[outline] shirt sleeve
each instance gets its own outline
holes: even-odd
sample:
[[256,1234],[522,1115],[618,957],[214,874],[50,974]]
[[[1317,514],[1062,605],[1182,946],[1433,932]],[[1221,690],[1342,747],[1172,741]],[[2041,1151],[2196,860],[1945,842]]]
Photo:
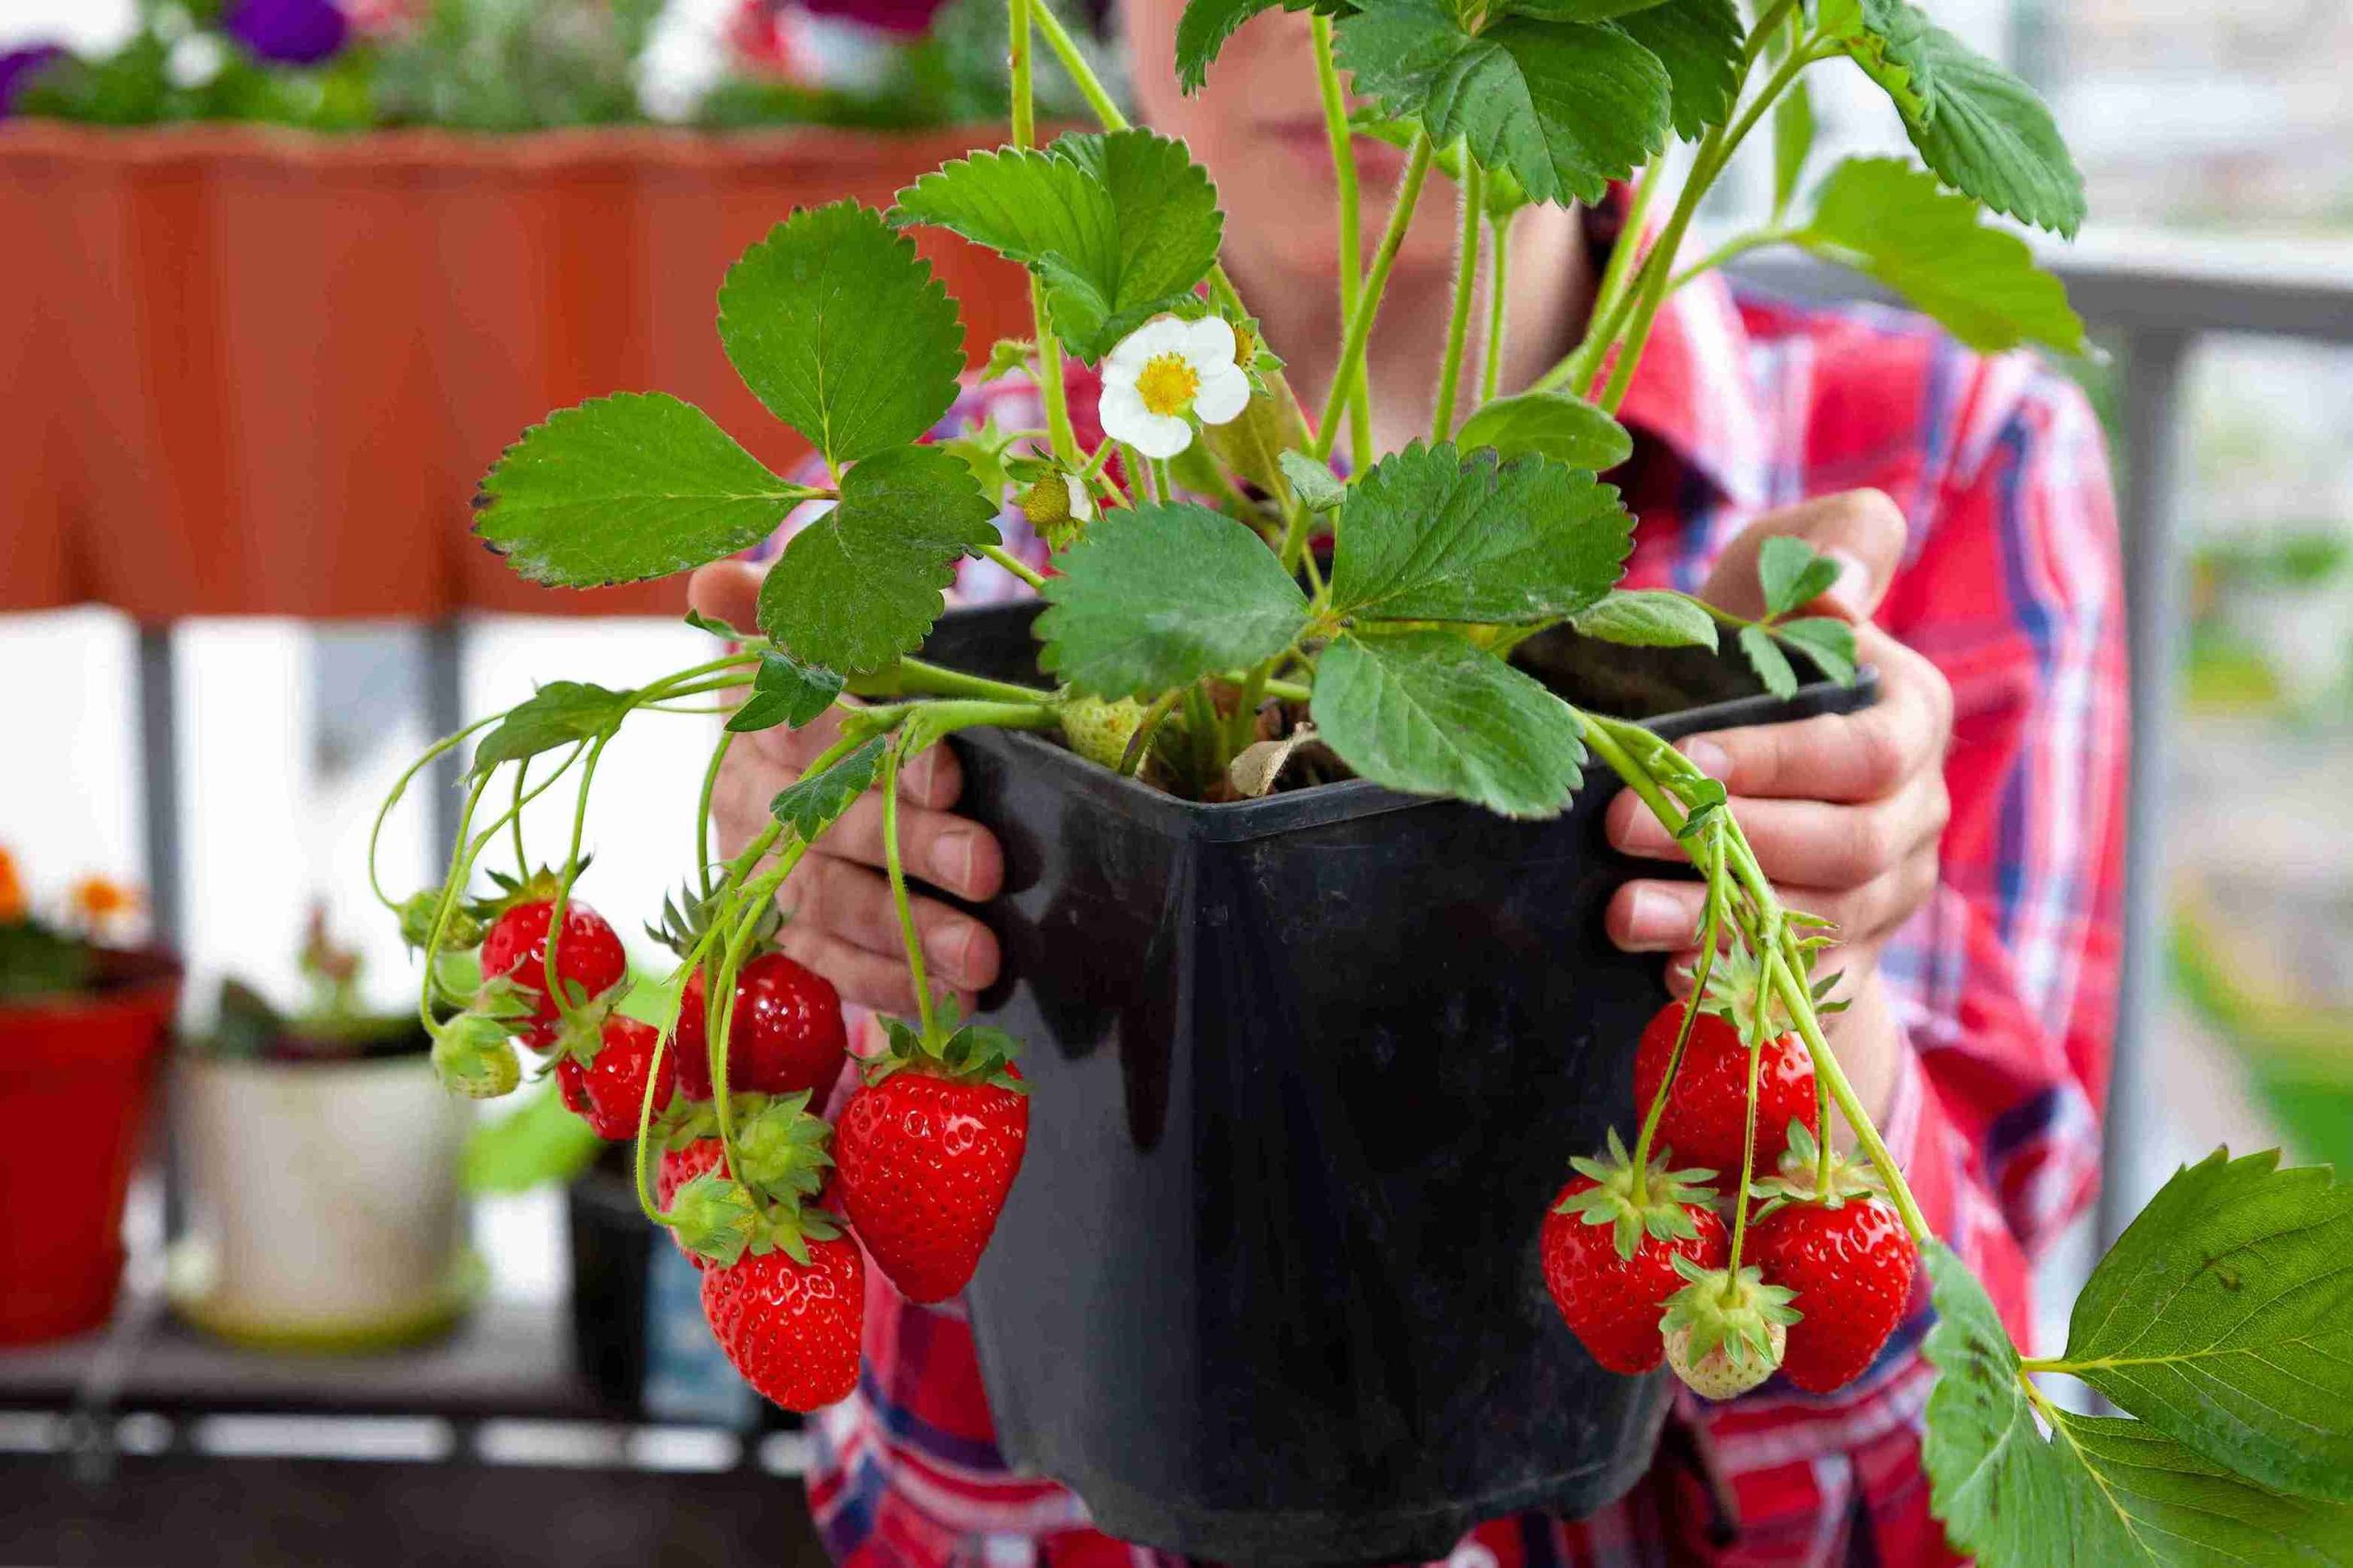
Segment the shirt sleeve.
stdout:
[[2120,547],[2103,436],[2087,401],[2074,385],[2018,357],[1978,362],[1929,517],[1914,518],[1911,555],[1881,615],[1890,630],[1938,665],[1954,691],[1954,736],[1945,772],[1952,807],[1937,893],[1887,951],[1882,966],[1917,1064],[1916,1102],[1906,1108],[1908,1155],[1938,1227],[1993,1289],[2015,1329],[2023,1326],[2026,1266],[2090,1200],[2099,1172],[2098,1109],[2106,1091],[2118,978],[2129,689],[2123,644]]

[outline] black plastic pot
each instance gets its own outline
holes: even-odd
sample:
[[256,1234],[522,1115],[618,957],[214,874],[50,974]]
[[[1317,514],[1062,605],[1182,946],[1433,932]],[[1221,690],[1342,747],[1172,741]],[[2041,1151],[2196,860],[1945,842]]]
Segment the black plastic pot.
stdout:
[[[1118,778],[1034,735],[980,731],[960,738],[967,808],[1005,840],[1006,891],[984,912],[1005,945],[1006,976],[981,1008],[1024,1040],[1034,1093],[1028,1160],[969,1298],[989,1396],[1007,1458],[1073,1486],[1109,1534],[1246,1568],[1439,1559],[1477,1521],[1529,1507],[1582,1516],[1623,1494],[1646,1468],[1670,1399],[1664,1377],[1621,1379],[1591,1363],[1548,1303],[1536,1255],[1542,1212],[1576,1155],[1632,1127],[1631,1043],[1665,996],[1658,962],[1619,953],[1601,934],[1604,904],[1634,868],[1601,838],[1605,775],[1559,820],[1529,824],[1355,780],[1236,804],[1188,804]],[[1745,671],[1699,653],[1654,654],[1551,637],[1527,661],[1565,692],[1636,718],[1681,702],[1656,728],[1668,735],[1861,706],[1873,689],[1814,687],[1784,703],[1761,695]],[[960,611],[942,619],[926,655],[974,673],[1036,682],[1029,606]]]

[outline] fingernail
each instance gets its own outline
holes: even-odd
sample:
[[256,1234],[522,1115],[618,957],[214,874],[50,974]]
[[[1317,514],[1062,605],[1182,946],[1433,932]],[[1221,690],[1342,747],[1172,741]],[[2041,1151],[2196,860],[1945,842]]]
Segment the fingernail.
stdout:
[[1629,937],[1636,945],[1648,946],[1675,940],[1678,937],[1679,913],[1677,902],[1672,896],[1654,887],[1637,885],[1632,893],[1629,914]]
[[973,878],[976,846],[976,836],[967,828],[947,831],[935,842],[929,859],[929,871],[932,881],[951,889],[960,889],[970,885]]
[[1848,617],[1859,620],[1868,618],[1872,585],[1870,570],[1860,559],[1845,551],[1834,548],[1823,553],[1839,566],[1839,575],[1823,596]]
[[1719,781],[1728,780],[1731,769],[1731,758],[1720,744],[1705,737],[1696,737],[1683,744],[1681,748],[1686,758],[1704,775]]
[[959,981],[965,975],[971,952],[972,935],[970,927],[959,923],[938,930],[925,944],[927,954],[942,980]]

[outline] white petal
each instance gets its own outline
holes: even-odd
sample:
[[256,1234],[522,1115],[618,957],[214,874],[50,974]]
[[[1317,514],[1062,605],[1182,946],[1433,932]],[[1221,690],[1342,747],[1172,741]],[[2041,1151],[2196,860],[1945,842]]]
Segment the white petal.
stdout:
[[1156,415],[1146,412],[1136,434],[1126,438],[1142,456],[1153,459],[1166,459],[1176,457],[1189,446],[1193,434],[1192,426],[1185,418],[1173,415]]
[[1112,381],[1107,378],[1098,403],[1098,418],[1105,434],[1113,439],[1134,444],[1147,422],[1156,417],[1151,414],[1132,381]]
[[1158,354],[1183,348],[1185,324],[1170,316],[1155,317],[1123,338],[1103,360],[1103,373],[1107,381],[1115,379],[1132,384],[1148,360]]
[[1247,375],[1229,361],[1222,368],[1206,373],[1193,401],[1193,413],[1206,425],[1224,425],[1238,416],[1249,401],[1252,388]]
[[1082,522],[1091,520],[1095,515],[1093,503],[1086,487],[1077,476],[1066,473],[1062,476],[1065,486],[1070,513],[1073,518]]
[[1213,315],[1182,324],[1182,350],[1205,381],[1212,378],[1218,369],[1233,364],[1237,347],[1236,338],[1232,326],[1221,317]]

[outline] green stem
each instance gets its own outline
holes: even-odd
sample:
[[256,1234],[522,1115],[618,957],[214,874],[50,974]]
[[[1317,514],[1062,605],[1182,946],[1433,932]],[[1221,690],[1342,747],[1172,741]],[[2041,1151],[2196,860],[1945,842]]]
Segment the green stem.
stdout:
[[1479,396],[1482,404],[1495,401],[1498,394],[1507,325],[1507,277],[1510,215],[1505,214],[1490,221],[1489,302]]
[[1462,211],[1451,309],[1432,420],[1432,442],[1446,441],[1453,433],[1455,407],[1475,294],[1484,191],[1484,171],[1472,157],[1466,142],[1458,142],[1457,150],[1462,167],[1461,188]]
[[1699,277],[1756,249],[1796,241],[1803,231],[1783,227],[1773,227],[1740,234],[1726,242],[1699,262],[1674,277],[1667,286],[1670,293],[1678,290]]
[[1734,1300],[1733,1287],[1738,1277],[1744,1254],[1745,1229],[1751,1206],[1748,1196],[1755,1178],[1755,1159],[1763,1043],[1767,1037],[1767,1016],[1771,1002],[1769,980],[1781,960],[1777,945],[1779,912],[1768,910],[1763,922],[1768,934],[1762,944],[1768,983],[1756,995],[1752,1028],[1754,1037],[1748,1046],[1748,1068],[1742,1167],[1734,1196],[1734,1221],[1729,1259],[1726,1301]]
[[472,818],[489,780],[487,775],[476,778],[471,787],[459,823],[450,862],[436,908],[424,955],[423,972],[419,1000],[419,1017],[429,1036],[437,1031],[432,1005],[436,983],[435,962],[460,888],[472,862],[468,836]]
[[[1857,1142],[1879,1172],[1907,1230],[1917,1244],[1925,1245],[1934,1238],[1901,1170],[1824,1037],[1802,977],[1804,964],[1794,936],[1781,921],[1781,906],[1734,820],[1726,815],[1724,830],[1727,866],[1755,903],[1760,925],[1768,918],[1776,922],[1783,963],[1769,977],[1808,1049],[1817,1077],[1855,1132]],[[1671,834],[1682,827],[1686,813],[1626,743],[1631,738],[1646,749],[1656,746],[1699,778],[1699,771],[1640,726],[1577,710],[1588,747],[1620,777]]]
[[1665,1074],[1646,1112],[1633,1153],[1632,1199],[1639,1209],[1645,1201],[1645,1185],[1654,1137],[1685,1057],[1699,1015],[1699,1000],[1705,993],[1721,942],[1723,903],[1713,881],[1722,871],[1722,848],[1719,835],[1711,835],[1714,848],[1708,869],[1710,878],[1691,1000],[1686,1005]]
[[915,696],[976,699],[1014,702],[1038,702],[1046,695],[1035,689],[972,675],[904,655],[897,662],[870,676],[853,678],[847,688],[855,696],[872,698]]
[[1158,499],[1165,504],[1173,503],[1176,497],[1167,460],[1164,459],[1153,459],[1152,465],[1155,490]]
[[387,910],[398,915],[402,905],[384,892],[378,869],[378,846],[383,825],[415,778],[429,765],[482,729],[504,720],[504,712],[488,716],[435,743],[403,773],[379,808],[369,836],[368,856],[368,873],[371,890]]
[[1418,131],[1413,142],[1408,163],[1356,310],[1349,319],[1342,352],[1315,433],[1311,454],[1319,461],[1326,461],[1336,440],[1347,399],[1363,365],[1370,335],[1389,279],[1434,158],[1434,149],[1426,131]]
[[[1613,415],[1621,406],[1659,312],[1671,290],[1675,260],[1700,202],[1747,135],[1768,110],[1779,95],[1816,58],[1810,50],[1798,50],[1781,63],[1746,110],[1728,127],[1720,127],[1701,142],[1693,169],[1665,232],[1644,265],[1635,290],[1638,302],[1599,405]],[[1758,40],[1751,38],[1751,61]]]
[[1043,588],[1046,581],[1043,575],[998,545],[982,545],[980,553],[1035,590]]
[[585,822],[594,775],[602,752],[613,737],[609,732],[597,737],[591,744],[584,762],[584,772],[575,804],[574,819],[563,873],[551,905],[543,950],[542,969],[547,995],[555,1003],[561,1023],[570,1025],[577,1009],[564,990],[559,976],[559,948],[571,892],[580,871],[580,850],[585,830]]
[[1144,712],[1122,756],[1119,771],[1122,777],[1132,778],[1137,774],[1158,732],[1176,704],[1184,696],[1187,688],[1177,687],[1161,694]]
[[[1067,466],[1076,466],[1081,451],[1069,416],[1066,381],[1059,339],[1050,326],[1043,281],[1033,273],[1029,281],[1038,366],[1038,377],[1051,447],[1057,460]],[[1042,0],[1007,0],[1011,88],[1010,126],[1012,146],[1025,150],[1035,143],[1034,48],[1033,23],[1043,17],[1051,22]],[[1054,24],[1049,41],[1060,28]]]
[[1648,163],[1637,185],[1622,228],[1595,294],[1586,333],[1576,348],[1557,363],[1533,384],[1531,391],[1542,392],[1564,389],[1580,398],[1586,394],[1601,355],[1621,329],[1633,303],[1625,287],[1643,252],[1643,228],[1666,162],[1663,154]]
[[1029,20],[1068,73],[1091,110],[1108,131],[1126,129],[1128,121],[1076,44],[1045,0],[1035,0],[1028,6]]
[[898,826],[897,774],[904,744],[904,734],[886,753],[879,786],[882,801],[882,831],[885,843],[886,868],[894,910],[917,1003],[922,1039],[927,1046],[938,1044],[935,1014],[921,943],[915,919],[904,869]]
[[522,807],[526,798],[526,787],[531,758],[526,757],[517,763],[509,825],[511,830],[517,878],[528,878],[529,870],[526,844],[522,827]]
[[[1345,98],[1336,66],[1332,19],[1319,12],[1311,17],[1320,97],[1338,195],[1337,206],[1340,318],[1344,323],[1354,319],[1363,286],[1360,187]],[[1373,454],[1369,385],[1353,389],[1347,403],[1352,472],[1362,473],[1372,465]]]
[[722,727],[707,766],[699,791],[697,815],[695,860],[698,869],[698,879],[704,897],[707,901],[712,894],[710,850],[711,809],[718,777],[737,733]]

